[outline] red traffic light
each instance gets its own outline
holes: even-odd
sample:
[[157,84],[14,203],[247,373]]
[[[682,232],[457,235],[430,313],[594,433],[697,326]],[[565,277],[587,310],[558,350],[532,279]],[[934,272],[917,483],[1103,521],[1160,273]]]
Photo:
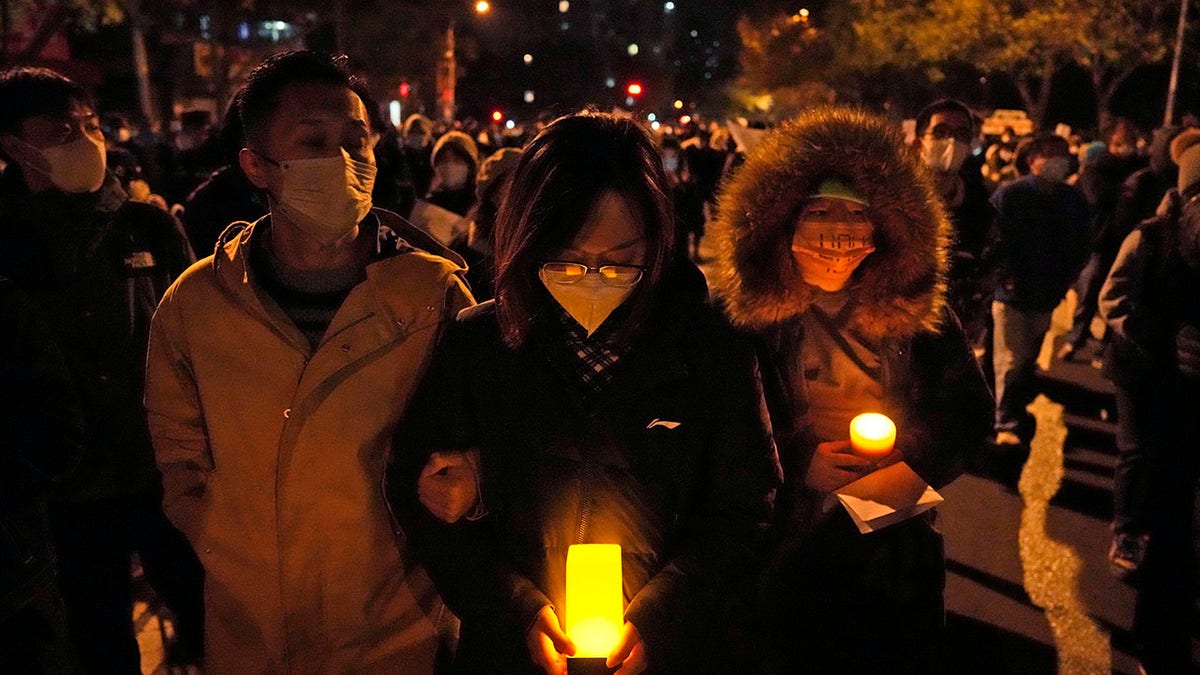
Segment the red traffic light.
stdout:
[[643,86],[639,83],[635,82],[628,85],[627,91],[630,96],[637,96],[643,94]]
[[411,85],[407,82],[401,82],[399,86],[399,94],[402,98],[406,98],[410,95],[411,89]]
[[503,120],[504,116],[502,112],[497,110],[492,113],[491,117],[494,122],[499,122]]

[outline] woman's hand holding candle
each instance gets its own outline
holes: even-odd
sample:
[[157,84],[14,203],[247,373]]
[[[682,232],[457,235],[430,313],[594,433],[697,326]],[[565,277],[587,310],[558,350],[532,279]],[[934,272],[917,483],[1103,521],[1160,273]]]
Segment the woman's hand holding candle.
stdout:
[[606,664],[608,668],[620,667],[614,675],[637,675],[645,671],[647,667],[643,643],[640,634],[632,623],[625,622],[622,630],[620,642],[607,659]]
[[549,675],[566,675],[567,657],[575,654],[576,650],[575,645],[560,627],[559,621],[552,607],[548,605],[541,609],[527,635],[527,648],[534,664],[541,668]]
[[850,440],[818,443],[805,476],[805,482],[808,487],[824,493],[832,492],[870,472],[874,467],[873,462],[853,452]]

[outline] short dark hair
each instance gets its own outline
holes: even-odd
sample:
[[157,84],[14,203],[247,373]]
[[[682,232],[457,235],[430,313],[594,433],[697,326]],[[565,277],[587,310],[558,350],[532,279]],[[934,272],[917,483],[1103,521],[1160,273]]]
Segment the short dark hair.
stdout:
[[928,128],[933,115],[940,113],[952,112],[965,115],[971,126],[971,132],[974,137],[977,130],[976,118],[970,108],[960,101],[952,98],[940,98],[925,106],[917,115],[915,132],[918,137],[923,135]]
[[327,53],[310,50],[295,50],[271,55],[252,70],[243,89],[239,109],[248,144],[261,145],[265,143],[269,122],[278,105],[280,93],[288,86],[306,83],[325,83],[346,87],[357,94],[362,82],[348,69],[348,58],[344,55],[335,56]]
[[1057,151],[1061,154],[1069,154],[1069,142],[1064,138],[1052,133],[1040,133],[1028,142],[1026,149],[1026,158],[1030,160],[1035,157],[1045,157],[1053,152]]
[[58,72],[45,68],[20,67],[0,72],[0,134],[18,134],[22,122],[31,117],[39,115],[62,115],[69,112],[73,103],[79,103],[94,107],[90,97],[82,87]]
[[512,180],[497,216],[495,239],[497,312],[505,343],[514,350],[524,344],[532,324],[544,318],[549,296],[538,284],[538,267],[544,255],[570,244],[605,193],[613,190],[627,199],[643,216],[647,233],[646,275],[630,300],[630,314],[614,339],[626,345],[650,310],[656,288],[674,254],[674,216],[660,156],[652,138],[635,120],[601,112],[587,111],[555,119],[529,143],[514,169]]

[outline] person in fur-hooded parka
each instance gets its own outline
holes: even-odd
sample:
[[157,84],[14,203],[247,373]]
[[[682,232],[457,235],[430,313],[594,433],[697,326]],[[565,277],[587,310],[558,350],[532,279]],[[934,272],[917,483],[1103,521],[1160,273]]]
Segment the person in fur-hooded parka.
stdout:
[[[825,508],[838,486],[901,459],[936,489],[955,479],[980,450],[990,428],[992,396],[944,296],[950,224],[927,172],[893,123],[860,111],[826,107],[785,123],[756,148],[722,193],[715,233],[720,243],[718,287],[732,322],[761,338],[764,386],[787,483],[777,511],[776,536],[762,576],[760,617],[768,672],[793,672],[802,665],[820,672],[931,672],[935,669],[944,617],[942,599],[945,576],[942,543],[930,513],[863,536],[842,508]],[[840,195],[855,208],[855,216],[871,225],[867,252],[842,287],[821,289],[804,270],[797,236],[816,198]],[[875,465],[853,457],[848,443],[850,413],[859,405],[871,405],[895,420],[898,430],[895,451]],[[866,649],[859,636],[876,635]]]

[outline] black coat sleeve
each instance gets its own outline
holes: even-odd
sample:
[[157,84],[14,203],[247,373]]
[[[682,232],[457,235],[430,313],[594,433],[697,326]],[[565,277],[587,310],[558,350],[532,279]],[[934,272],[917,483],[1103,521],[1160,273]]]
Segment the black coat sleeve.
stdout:
[[401,543],[426,568],[447,605],[464,622],[491,632],[495,640],[521,640],[541,608],[551,604],[546,596],[502,558],[490,516],[448,524],[434,517],[417,498],[417,478],[432,452],[476,449],[481,447],[475,404],[470,393],[470,375],[479,356],[480,346],[462,322],[449,325],[393,439],[392,454],[387,467],[385,491]]
[[905,416],[908,421],[897,439],[897,445],[912,468],[936,489],[955,479],[980,456],[992,425],[994,401],[978,364],[966,340],[957,317],[947,309],[938,334],[923,334],[912,341],[909,365],[912,369],[907,400],[912,403]]

